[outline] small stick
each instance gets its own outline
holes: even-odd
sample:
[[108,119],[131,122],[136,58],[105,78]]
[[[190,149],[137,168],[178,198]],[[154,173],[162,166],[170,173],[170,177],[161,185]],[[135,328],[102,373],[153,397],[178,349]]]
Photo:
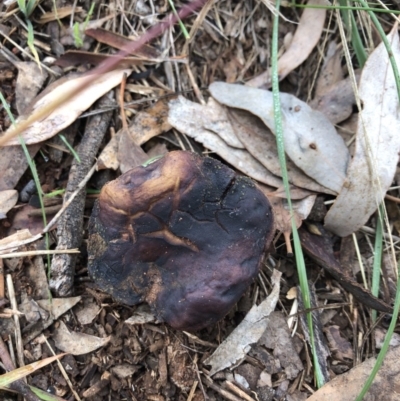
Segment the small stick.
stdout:
[[4,265],[2,260],[0,258],[0,298],[4,298],[5,296],[4,278]]
[[227,380],[227,381],[224,382],[224,386],[240,397],[244,400],[249,401],[255,401],[255,400],[242,390],[233,383],[232,382]]
[[237,396],[222,388],[219,385],[215,384],[211,378],[205,375],[204,377],[206,386],[207,386],[218,393],[222,396],[229,401],[243,401],[242,399],[237,397]]
[[[33,251],[17,252],[6,254],[1,254],[0,257],[0,261],[2,261],[2,259],[9,258],[17,257],[34,256],[46,255],[63,254],[75,254],[80,253],[79,249],[75,248],[76,249],[55,250],[39,250]],[[0,279],[1,281],[1,276]]]
[[[76,400],[81,401],[81,399],[77,393],[74,389],[72,384],[62,364],[58,358],[56,361],[62,374],[68,385]],[[56,356],[56,354],[49,343],[46,337],[42,334],[42,338],[46,343],[49,349],[54,356]]]
[[[78,152],[80,161],[74,159],[70,170],[64,198],[66,203],[77,187],[87,175],[99,149],[112,117],[112,112],[107,112],[90,118],[86,126],[84,135],[78,148]],[[57,226],[57,245],[56,249],[61,250],[80,247],[83,235],[83,217],[85,206],[86,191],[83,188],[76,196],[73,203],[70,204],[60,219]],[[51,262],[51,276],[49,285],[56,295],[63,297],[70,295],[73,291],[73,282],[77,257],[73,254],[59,254],[54,256]],[[98,101],[97,106],[101,108],[107,108],[112,102],[111,94],[106,94]]]
[[47,225],[43,230],[41,234],[44,234],[50,231],[55,224],[56,224],[60,217],[63,213],[73,201],[75,198],[79,193],[85,186],[97,169],[97,163],[95,163],[89,171],[85,177],[79,184],[76,189],[70,196],[66,202],[64,203],[62,208],[53,218]]
[[[15,338],[16,342],[17,358],[19,366],[20,367],[26,366],[25,365],[23,352],[24,350],[22,341],[20,324],[19,317],[16,313],[14,316],[15,330]],[[19,310],[18,309],[12,277],[9,273],[6,277],[7,287],[11,308],[15,310]]]
[[193,383],[192,387],[189,393],[188,397],[186,401],[192,401],[193,397],[194,397],[195,391],[199,382],[196,379]]

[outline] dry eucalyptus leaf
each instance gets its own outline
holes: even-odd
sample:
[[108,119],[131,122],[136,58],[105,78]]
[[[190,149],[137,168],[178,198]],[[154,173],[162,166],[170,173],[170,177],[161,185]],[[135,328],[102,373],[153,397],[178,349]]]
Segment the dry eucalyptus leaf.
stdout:
[[[229,109],[229,115],[233,128],[237,136],[249,153],[275,175],[281,177],[281,169],[279,161],[275,136],[272,133],[258,117],[246,111],[238,109]],[[307,176],[289,159],[287,161],[287,169],[290,183],[298,187],[305,188],[311,191],[322,193],[331,193],[333,192],[326,188]]]
[[[306,400],[308,401],[354,401],[359,394],[371,372],[376,361],[376,358],[370,358],[349,371],[336,377],[317,391]],[[383,363],[376,376],[369,390],[363,399],[365,401],[373,401],[377,400],[392,401],[399,401],[398,378],[400,374],[400,366],[399,362],[400,356],[400,347],[394,347],[389,349]]]
[[35,256],[31,261],[26,267],[24,271],[26,277],[29,281],[27,282],[35,283],[34,287],[30,295],[35,299],[43,299],[48,298],[50,293],[49,288],[46,272],[47,271],[43,261],[43,256]]
[[117,170],[119,166],[118,154],[118,150],[119,142],[121,131],[120,132],[112,136],[110,140],[101,152],[98,158],[97,166],[98,170],[109,169]]
[[41,234],[35,235],[32,234],[29,229],[22,229],[0,240],[0,255],[3,254],[12,252],[16,250],[20,246],[28,244],[37,240],[43,236]]
[[81,295],[76,297],[62,298],[53,298],[50,303],[49,299],[38,300],[37,302],[40,306],[42,308],[51,313],[52,318],[56,320],[63,314],[69,310],[77,304],[81,299]]
[[13,189],[8,189],[10,190],[6,190],[0,191],[0,220],[6,218],[6,216],[9,210],[14,207],[18,200],[18,193],[17,191]]
[[[309,56],[311,52],[319,41],[323,30],[327,10],[319,8],[312,8],[313,5],[329,5],[329,2],[325,0],[308,0],[307,5],[311,6],[304,9],[295,33],[293,38],[287,50],[278,60],[278,72],[280,80],[286,77],[292,71],[304,62]],[[248,82],[247,84],[253,87],[258,87],[271,84],[271,72],[269,70]]]
[[169,112],[168,119],[169,123],[179,131],[185,134],[201,143],[210,150],[216,153],[226,161],[243,173],[264,184],[275,187],[280,187],[282,183],[281,179],[270,172],[245,150],[236,148],[230,146],[216,134],[205,127],[201,115],[198,111],[201,106],[196,103],[190,101],[181,96],[169,102]]
[[[10,189],[14,189],[16,185],[28,167],[28,161],[21,146],[19,144],[18,146],[0,147],[0,190]],[[28,151],[32,159],[34,158],[37,152],[40,148],[40,145],[32,145],[28,147]]]
[[[378,327],[374,330],[374,334],[375,344],[376,349],[382,349],[387,333],[387,330],[386,330],[382,328]],[[396,347],[400,346],[400,334],[397,333],[393,333],[390,340],[390,346]]]
[[[75,121],[80,114],[87,109],[98,99],[113,88],[120,83],[125,73],[129,75],[131,70],[114,70],[100,75],[88,86],[81,89],[75,96],[71,96],[60,106],[54,111],[46,117],[34,123],[26,130],[22,136],[26,144],[34,144],[43,141],[52,137]],[[62,78],[52,84],[40,95],[36,99],[25,113],[17,118],[17,122],[24,120],[31,114],[48,106],[57,99],[66,94],[82,86],[86,79],[88,74],[84,74],[78,76]],[[5,146],[16,145],[20,143],[18,138],[13,138],[6,143]],[[6,134],[13,130],[13,126],[6,131]]]
[[327,52],[320,72],[316,83],[315,92],[315,98],[320,97],[327,93],[330,88],[338,82],[344,78],[342,64],[341,66],[342,56],[342,47],[337,45],[335,41],[331,41],[327,47]]
[[[334,85],[323,95],[314,99],[310,102],[310,106],[314,109],[319,111],[327,117],[332,124],[337,124],[345,120],[352,115],[354,106],[356,102],[353,87],[351,83],[351,79],[347,77]],[[356,71],[356,79],[359,75]]]
[[158,101],[151,107],[136,114],[131,125],[128,128],[130,136],[138,145],[142,145],[150,139],[161,134],[162,133],[171,129],[171,126],[168,122],[168,101],[164,99]]
[[47,78],[48,74],[45,69],[40,68],[36,62],[18,62],[14,64],[18,69],[18,75],[15,92],[16,98],[16,106],[17,110],[20,115],[25,112],[27,107],[36,96],[40,90],[44,82]]
[[84,298],[82,303],[81,303],[74,308],[74,313],[75,313],[78,320],[81,325],[91,324],[98,314],[100,313],[101,309],[99,305],[91,298]]
[[140,146],[134,141],[126,129],[121,129],[119,135],[117,135],[119,139],[118,148],[118,155],[119,167],[122,173],[124,173],[146,162],[149,158]]
[[[325,223],[326,227],[335,234],[344,237],[351,234],[364,225],[377,208],[391,184],[395,174],[399,157],[400,143],[400,122],[398,109],[399,103],[395,79],[385,46],[382,42],[368,58],[361,75],[359,93],[363,108],[359,115],[355,152],[349,168],[347,179],[336,200],[326,216]],[[400,47],[397,26],[387,37],[392,49],[392,55],[400,66]]]
[[[292,231],[291,214],[288,207],[287,200],[280,197],[270,196],[268,197],[273,207],[275,219],[275,225],[277,230],[283,233],[291,233]],[[300,200],[292,200],[292,205],[294,214],[295,224],[298,229],[301,225],[303,220],[307,218],[315,202],[316,195],[311,195]]]
[[[337,193],[339,192],[345,180],[349,154],[348,150],[343,140],[337,133],[335,128],[323,114],[310,108],[306,103],[289,94],[281,93],[280,97],[283,123],[283,133],[286,153],[295,164],[309,176],[320,184]],[[275,135],[275,125],[273,107],[273,96],[271,91],[253,88],[241,85],[229,84],[221,82],[215,82],[210,85],[209,89],[213,97],[222,104],[232,107],[246,110],[259,117]]]
[[287,378],[291,379],[295,379],[304,368],[300,358],[296,350],[287,321],[282,312],[275,311],[271,313],[267,320],[269,321],[266,329],[259,341],[259,344],[273,350],[273,355],[279,360],[281,365],[284,369]]
[[203,364],[211,365],[210,376],[226,368],[228,368],[243,359],[251,348],[251,345],[257,343],[263,334],[268,324],[268,317],[274,310],[279,298],[280,282],[281,272],[274,270],[272,277],[273,288],[269,296],[259,305],[254,305],[243,320],[225,340],[221,344],[210,357],[205,360]]
[[68,329],[64,323],[65,322],[59,321],[59,327],[55,331],[53,335],[53,339],[57,348],[65,352],[71,353],[73,355],[81,355],[89,353],[94,351],[102,347],[107,344],[111,340],[111,336],[105,338],[101,338],[83,333],[79,332],[73,332]]

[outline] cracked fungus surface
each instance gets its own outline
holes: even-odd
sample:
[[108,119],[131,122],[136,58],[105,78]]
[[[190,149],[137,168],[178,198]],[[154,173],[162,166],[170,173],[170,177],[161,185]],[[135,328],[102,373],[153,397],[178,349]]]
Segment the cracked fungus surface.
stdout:
[[122,303],[133,305],[144,301],[149,303],[159,319],[178,329],[195,330],[203,328],[220,320],[238,300],[257,274],[266,248],[273,234],[273,218],[271,206],[264,195],[249,178],[239,176],[231,169],[214,159],[183,151],[174,151],[145,167],[141,166],[127,172],[104,187],[94,208],[89,224],[89,273],[100,288]]

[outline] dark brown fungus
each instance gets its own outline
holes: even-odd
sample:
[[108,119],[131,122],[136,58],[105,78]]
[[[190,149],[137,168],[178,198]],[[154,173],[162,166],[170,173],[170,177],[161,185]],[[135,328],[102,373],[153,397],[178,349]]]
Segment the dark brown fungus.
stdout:
[[145,301],[149,303],[159,319],[178,329],[197,330],[217,322],[232,308],[257,274],[266,248],[273,234],[273,214],[268,200],[250,179],[239,175],[215,159],[200,156],[190,152],[175,151],[146,166],[137,167],[109,183],[103,188],[90,220],[89,261],[89,273],[100,288],[109,293],[118,301],[130,305]]

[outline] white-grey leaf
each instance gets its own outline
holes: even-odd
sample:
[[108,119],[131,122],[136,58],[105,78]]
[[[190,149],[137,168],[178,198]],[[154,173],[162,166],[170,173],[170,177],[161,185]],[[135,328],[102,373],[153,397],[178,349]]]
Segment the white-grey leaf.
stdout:
[[[97,76],[95,80],[88,86],[82,87],[91,72],[85,74],[72,77],[64,77],[56,81],[38,96],[35,99],[25,112],[26,114],[19,116],[16,122],[26,120],[31,114],[40,110],[46,110],[47,107],[66,94],[71,93],[78,88],[82,88],[78,93],[70,97],[61,105],[45,117],[35,122],[26,130],[22,136],[26,144],[34,144],[43,141],[52,137],[75,121],[80,114],[88,108],[98,99],[113,88],[120,83],[125,73],[129,75],[132,70],[124,69],[117,69]],[[4,146],[19,145],[19,137],[10,140],[4,144]],[[5,133],[5,135],[14,129],[13,125]]]
[[188,100],[181,96],[169,102],[169,111],[168,120],[171,125],[181,132],[201,143],[210,150],[216,153],[233,166],[245,174],[260,182],[277,188],[281,186],[282,182],[280,178],[274,175],[245,150],[236,148],[230,146],[215,133],[204,127],[204,122],[202,116],[199,112],[203,106]]
[[[382,201],[385,194],[393,181],[399,157],[400,143],[400,134],[399,101],[393,72],[385,46],[382,42],[368,58],[361,75],[359,93],[363,108],[359,115],[355,151],[349,170],[347,180],[334,204],[329,211],[325,220],[325,224],[328,229],[340,236],[347,236],[362,227]],[[392,52],[398,66],[400,65],[400,47],[397,26],[388,36],[388,40],[391,44]]]
[[257,343],[261,337],[265,330],[268,322],[268,317],[275,308],[279,298],[280,282],[281,273],[275,269],[272,276],[273,288],[269,296],[259,305],[254,305],[243,320],[225,340],[221,344],[210,357],[205,360],[203,364],[211,365],[210,376],[220,371],[233,365],[242,359],[250,349],[251,344]]
[[60,321],[59,326],[54,332],[53,339],[57,348],[65,352],[71,353],[73,355],[81,355],[89,353],[98,349],[107,344],[111,340],[111,335],[105,338],[101,338],[83,333],[79,332],[70,331],[62,321]]
[[[322,185],[338,193],[344,183],[349,157],[349,152],[343,140],[337,133],[335,128],[323,114],[310,108],[306,103],[289,94],[281,93],[280,98],[283,117],[283,132],[286,152],[292,161],[309,176]],[[208,87],[212,95],[217,101],[228,106],[246,110],[258,116],[268,127],[275,134],[275,127],[272,92],[240,85],[215,82]]]

